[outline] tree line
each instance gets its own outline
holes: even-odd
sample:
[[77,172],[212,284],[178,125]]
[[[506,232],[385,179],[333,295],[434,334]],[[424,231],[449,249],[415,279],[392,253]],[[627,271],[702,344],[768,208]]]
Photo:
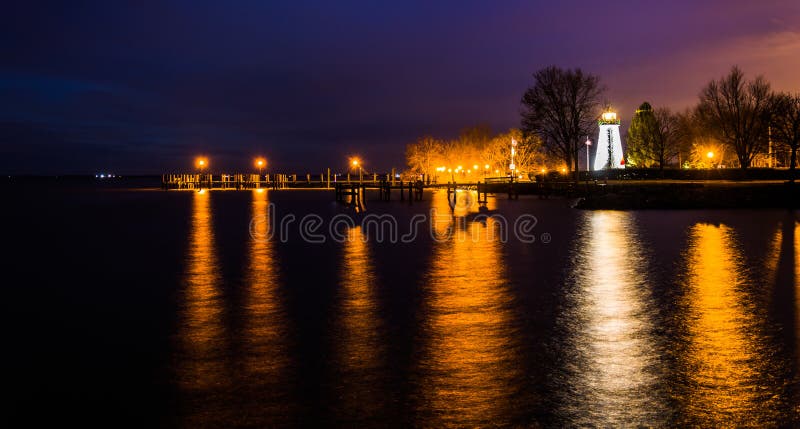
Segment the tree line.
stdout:
[[[775,92],[762,75],[749,80],[735,65],[727,75],[709,82],[700,90],[697,106],[675,113],[664,107],[654,108],[647,101],[641,105],[631,120],[626,139],[626,164],[631,167],[658,168],[686,166],[708,168],[720,162],[721,152],[735,153],[735,164],[744,169],[751,167],[756,159],[767,151],[767,146],[771,141],[776,150],[782,149],[790,152],[789,168],[794,179],[800,140],[800,94]],[[427,135],[407,147],[407,161],[413,173],[429,174],[445,166],[480,166],[487,170],[507,173],[510,156],[510,141],[512,137],[519,142],[515,162],[518,171],[533,171],[544,165],[559,164],[577,175],[580,156],[586,137],[596,135],[599,117],[607,106],[603,101],[606,90],[599,77],[578,69],[567,69],[551,66],[533,73],[534,84],[524,92],[521,101],[521,128],[492,136],[486,126],[467,129],[455,140],[443,142]]]
[[511,140],[517,141],[514,158],[516,170],[522,172],[530,172],[549,162],[542,148],[541,140],[536,135],[526,135],[519,129],[511,129],[504,133],[493,134],[488,125],[478,125],[463,129],[457,138],[450,140],[438,139],[432,136],[424,136],[406,147],[406,157],[410,173],[430,177],[438,176],[444,179],[454,178],[461,179],[503,175],[507,174],[511,157]]

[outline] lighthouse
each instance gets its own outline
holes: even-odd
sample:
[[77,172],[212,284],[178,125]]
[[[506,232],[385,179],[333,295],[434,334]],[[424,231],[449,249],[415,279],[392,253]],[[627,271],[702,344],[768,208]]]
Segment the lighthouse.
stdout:
[[607,111],[602,114],[598,123],[599,127],[599,136],[597,142],[594,166],[594,170],[600,170],[610,168],[624,168],[623,154],[620,133],[620,121],[617,117],[616,113],[611,111]]

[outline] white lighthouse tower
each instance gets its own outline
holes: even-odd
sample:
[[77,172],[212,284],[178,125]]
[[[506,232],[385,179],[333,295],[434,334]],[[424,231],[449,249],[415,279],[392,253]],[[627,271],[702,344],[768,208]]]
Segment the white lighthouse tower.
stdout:
[[609,111],[603,113],[599,122],[599,135],[594,164],[594,170],[600,170],[610,168],[624,168],[623,154],[620,133],[620,122],[615,112]]

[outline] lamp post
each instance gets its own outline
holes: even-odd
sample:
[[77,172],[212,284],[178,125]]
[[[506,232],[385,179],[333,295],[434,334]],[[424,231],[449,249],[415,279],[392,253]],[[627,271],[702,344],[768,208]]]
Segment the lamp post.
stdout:
[[201,190],[202,188],[203,177],[202,175],[204,170],[208,165],[208,161],[207,159],[203,157],[199,157],[196,161],[196,165],[199,172],[199,183],[201,186]]
[[590,147],[592,143],[588,136],[585,142],[586,152],[586,170],[587,172],[591,171],[590,164]]
[[516,174],[515,173],[515,167],[514,158],[516,151],[517,142],[513,137],[511,140],[511,160],[509,167],[511,171],[511,182],[513,182]]
[[359,184],[363,183],[362,182],[362,169],[360,165],[360,161],[357,159],[353,159],[352,162],[352,166],[358,168],[359,174]]
[[258,168],[259,174],[258,180],[257,182],[259,187],[260,187],[260,183],[261,179],[262,179],[264,166],[266,165],[266,161],[262,158],[257,158],[255,162],[256,167]]

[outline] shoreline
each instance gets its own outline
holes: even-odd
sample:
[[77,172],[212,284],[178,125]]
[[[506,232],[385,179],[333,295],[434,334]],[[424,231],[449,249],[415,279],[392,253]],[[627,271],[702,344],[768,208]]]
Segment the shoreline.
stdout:
[[800,183],[778,182],[755,182],[699,182],[681,183],[677,182],[661,183],[622,183],[610,184],[600,192],[589,192],[580,197],[574,208],[588,210],[646,210],[650,209],[667,210],[706,209],[752,209],[756,208],[773,209],[800,209]]

